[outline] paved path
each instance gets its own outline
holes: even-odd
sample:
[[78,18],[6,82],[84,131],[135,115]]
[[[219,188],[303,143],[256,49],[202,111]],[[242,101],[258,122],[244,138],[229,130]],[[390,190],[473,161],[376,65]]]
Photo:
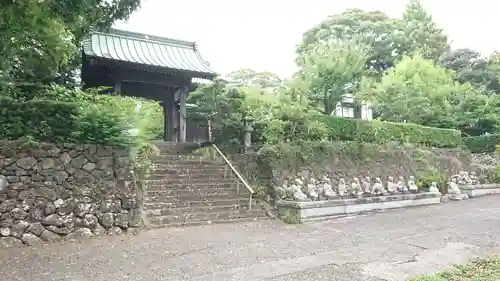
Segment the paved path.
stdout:
[[0,251],[0,279],[8,281],[26,280],[49,281],[98,281],[121,280],[142,281],[168,280],[227,281],[302,281],[341,280],[358,281],[404,280],[408,277],[434,271],[447,266],[451,263],[464,262],[475,256],[482,256],[496,252],[500,253],[500,195],[484,198],[425,207],[393,211],[348,219],[299,225],[286,225],[278,221],[255,222],[244,224],[220,225],[181,229],[167,229],[145,232],[135,236],[123,236],[105,237],[79,244],[47,245],[36,248],[9,249]]

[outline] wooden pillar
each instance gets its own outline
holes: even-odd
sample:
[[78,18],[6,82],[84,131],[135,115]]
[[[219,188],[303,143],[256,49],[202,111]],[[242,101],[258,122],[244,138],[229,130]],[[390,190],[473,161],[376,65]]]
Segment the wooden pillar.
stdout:
[[168,114],[168,109],[167,100],[165,97],[164,100],[159,104],[162,106],[163,112],[163,119],[164,117],[163,124],[163,140],[165,141],[169,141],[169,130],[168,125],[169,121]]
[[167,91],[164,96],[164,100],[160,103],[163,109],[164,119],[164,130],[163,141],[177,141],[175,128],[176,120],[175,93],[174,91]]
[[179,90],[179,135],[178,141],[181,142],[186,142],[186,133],[187,129],[186,122],[186,104],[187,94],[188,90],[187,87],[181,87]]
[[170,124],[172,129],[170,133],[171,133],[171,137],[170,140],[176,142],[178,141],[179,121],[178,123],[179,117],[178,103],[179,99],[179,89],[177,89],[171,96],[171,109],[169,113],[170,120]]

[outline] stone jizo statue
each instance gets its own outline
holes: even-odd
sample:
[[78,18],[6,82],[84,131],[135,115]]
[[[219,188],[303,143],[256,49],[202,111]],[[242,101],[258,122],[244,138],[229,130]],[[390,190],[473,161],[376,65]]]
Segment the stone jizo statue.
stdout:
[[369,178],[368,176],[364,178],[362,182],[362,189],[363,193],[368,194],[372,194],[372,189],[370,177]]
[[435,194],[441,194],[438,187],[436,182],[432,182],[430,187],[429,188],[429,192]]
[[412,193],[418,193],[419,188],[418,187],[415,182],[415,180],[414,176],[410,176],[408,182],[408,191],[410,191]]
[[472,186],[473,185],[481,184],[480,183],[479,178],[476,174],[476,172],[471,172],[470,177]]
[[402,193],[407,193],[408,191],[407,187],[406,186],[405,178],[402,176],[401,175],[398,179],[397,185],[398,187],[398,191]]
[[359,179],[356,177],[355,177],[352,182],[351,185],[350,193],[352,196],[356,196],[358,197],[362,196],[363,193],[361,188]]
[[296,201],[300,201],[302,202],[309,201],[308,197],[303,193],[300,186],[294,184],[290,187],[293,191],[293,199]]
[[454,200],[461,200],[468,199],[468,197],[466,194],[462,194],[460,189],[457,183],[457,178],[452,178],[450,182],[449,181],[449,186],[447,191],[449,196],[449,199]]
[[341,178],[339,181],[338,188],[338,192],[339,196],[343,197],[348,195],[348,188],[347,186],[344,178]]
[[331,181],[328,177],[324,177],[321,189],[321,193],[320,191],[322,197],[328,199],[332,199],[337,196],[336,195],[335,191],[332,188]]
[[383,195],[385,192],[382,181],[381,180],[379,177],[377,177],[373,186],[372,193],[375,195]]
[[293,184],[290,184],[288,180],[284,180],[282,188],[284,189],[286,195],[285,196],[286,200],[287,199],[293,200],[294,189],[293,188]]
[[460,171],[458,179],[458,184],[461,185],[468,185],[472,184],[472,181],[467,172],[463,171]]
[[313,200],[318,200],[319,196],[318,192],[318,188],[316,184],[316,179],[312,178],[314,179],[311,179],[309,184],[307,184],[307,193],[308,197],[312,199]]
[[387,181],[387,192],[391,194],[396,194],[398,191],[398,185],[394,183],[394,177],[390,176],[388,176]]

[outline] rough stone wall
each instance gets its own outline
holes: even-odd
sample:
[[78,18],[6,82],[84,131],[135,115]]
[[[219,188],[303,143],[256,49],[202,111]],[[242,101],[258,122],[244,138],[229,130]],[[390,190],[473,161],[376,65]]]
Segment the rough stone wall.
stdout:
[[358,154],[340,153],[334,153],[327,158],[320,161],[313,160],[309,163],[303,163],[298,167],[288,167],[277,165],[265,166],[262,162],[258,162],[259,157],[256,153],[243,155],[233,155],[232,160],[237,164],[238,168],[250,182],[260,182],[260,184],[271,185],[274,180],[274,184],[280,184],[280,179],[287,177],[294,177],[297,173],[306,178],[311,177],[320,178],[326,174],[336,182],[340,178],[352,179],[352,177],[379,177],[385,180],[389,176],[405,176],[416,175],[425,170],[434,170],[448,177],[461,171],[475,171],[481,173],[480,169],[471,165],[471,154],[460,149],[405,148],[391,145],[376,147],[370,144],[370,152],[362,152]]
[[127,149],[93,145],[55,144],[26,144],[2,141],[0,145],[0,248],[4,247],[19,246],[23,244],[31,245],[45,241],[52,242],[67,239],[80,239],[105,234],[116,234],[135,231],[141,224],[141,209],[142,195],[136,183],[131,161]]

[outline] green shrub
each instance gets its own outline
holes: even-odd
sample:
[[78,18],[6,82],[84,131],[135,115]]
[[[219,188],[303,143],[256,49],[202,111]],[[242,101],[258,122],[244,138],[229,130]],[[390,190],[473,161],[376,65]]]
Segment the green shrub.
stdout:
[[353,121],[355,120],[334,116],[321,115],[317,115],[314,117],[324,123],[329,129],[329,140],[335,140],[340,141],[345,140],[347,141],[356,139],[357,131],[357,124]]
[[488,174],[488,180],[491,182],[499,184],[500,182],[500,165],[497,165],[496,164],[495,169],[491,170]]
[[424,173],[418,177],[418,182],[417,184],[421,190],[426,191],[428,191],[432,183],[432,182],[436,182],[439,189],[441,193],[446,193],[447,187],[447,179],[445,175],[441,173]]
[[16,140],[17,139],[29,137],[37,141],[59,142],[68,140],[72,140],[73,133],[77,127],[77,119],[80,111],[77,105],[73,103],[46,101],[39,101],[19,102],[11,100],[4,100],[0,99],[0,139]]
[[93,143],[111,145],[125,145],[131,143],[131,138],[124,135],[124,130],[128,129],[128,124],[122,117],[117,109],[98,104],[83,104],[67,102],[43,100],[17,101],[0,99],[0,139],[16,140],[22,138],[29,138],[35,141],[48,142]]
[[[85,91],[78,89],[71,89],[56,85],[48,85],[34,95],[24,95],[20,93],[18,99],[10,99],[3,97],[0,101],[0,139],[8,139],[13,140],[27,137],[35,141],[54,142],[89,143],[112,145],[126,145],[136,142],[158,139],[163,133],[163,114],[162,109],[157,102],[136,98],[110,94],[99,94],[104,89],[92,89]],[[131,137],[127,135],[127,131],[133,128],[137,129],[137,136]]]
[[357,131],[359,135],[359,139],[366,142],[385,143],[389,142],[404,143],[412,143],[435,147],[441,147],[452,148],[460,146],[462,143],[461,134],[458,130],[429,127],[408,123],[398,123],[375,121],[359,121],[353,120],[353,122],[358,122],[358,127]]
[[480,153],[493,152],[496,150],[496,146],[500,143],[500,134],[492,134],[490,135],[489,135],[469,137],[464,138],[463,141],[466,147],[473,153]]
[[343,118],[333,116],[316,116],[317,119],[325,123],[329,128],[329,140],[355,140],[363,142],[376,143],[385,143],[389,142],[404,143],[412,143],[435,147],[447,147],[452,148],[460,146],[462,143],[460,131],[451,129],[445,129],[422,126],[414,124],[404,123],[381,122],[376,120],[370,121]]
[[80,142],[87,143],[109,144],[118,145],[127,145],[132,143],[133,138],[128,136],[125,132],[132,126],[123,115],[124,114],[115,108],[114,108],[98,104],[93,105],[89,105],[86,107],[81,108],[77,120],[75,130],[72,135],[72,138]]

